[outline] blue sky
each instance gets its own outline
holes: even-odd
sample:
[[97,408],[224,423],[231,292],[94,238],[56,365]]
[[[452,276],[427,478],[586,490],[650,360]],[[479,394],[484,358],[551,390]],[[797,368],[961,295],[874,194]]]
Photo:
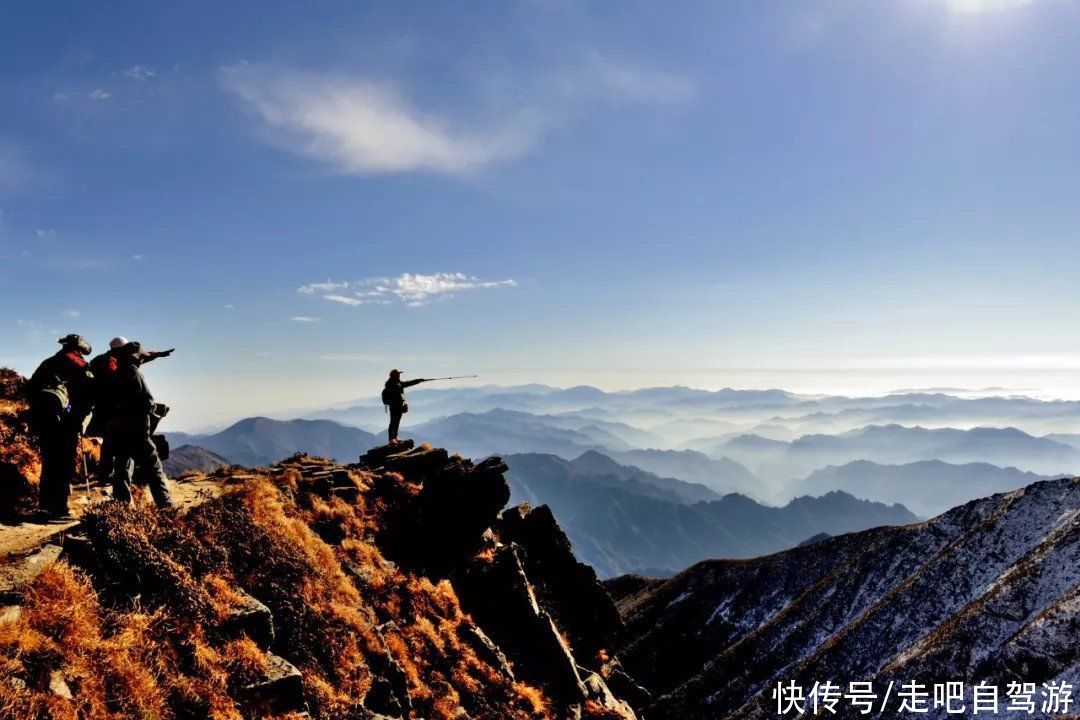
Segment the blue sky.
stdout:
[[28,373],[66,331],[80,331],[101,347],[116,333],[179,352],[147,370],[157,394],[176,408],[175,430],[256,412],[280,412],[374,393],[392,365],[418,375],[480,372],[488,382],[588,383],[611,388],[671,383],[866,391],[931,384],[1020,386],[1058,395],[1080,395],[1080,333],[1073,331],[1080,290],[1074,274],[1080,255],[1080,88],[1080,5],[1062,0],[953,0],[606,3],[536,0],[531,2],[361,3],[20,3],[0,11],[0,362]]

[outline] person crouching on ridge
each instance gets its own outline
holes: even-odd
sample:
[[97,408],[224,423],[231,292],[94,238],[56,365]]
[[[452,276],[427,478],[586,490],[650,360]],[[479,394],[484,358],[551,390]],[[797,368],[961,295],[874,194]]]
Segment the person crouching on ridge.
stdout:
[[63,520],[69,517],[68,502],[71,482],[74,478],[79,441],[85,420],[93,405],[93,375],[85,359],[92,351],[90,344],[80,335],[70,334],[58,340],[62,347],[58,352],[41,363],[29,380],[31,427],[38,441],[42,466],[39,484],[39,511],[51,519]]
[[[86,435],[102,438],[99,461],[95,473],[96,482],[106,485],[111,479],[113,469],[115,440],[109,430],[116,425],[111,422],[111,411],[115,405],[113,397],[117,378],[122,367],[123,357],[129,342],[125,337],[115,337],[109,343],[109,350],[94,357],[89,363],[94,376],[95,407]],[[145,351],[143,362],[149,362],[160,357],[168,357],[175,349],[163,351]]]
[[159,507],[172,505],[168,482],[152,434],[151,415],[156,405],[139,367],[147,359],[138,342],[128,342],[119,353],[119,367],[112,389],[112,403],[109,434],[113,439],[114,449],[113,474],[113,499],[130,504],[132,473],[133,469],[146,479],[155,502]]
[[393,368],[390,372],[382,393],[382,401],[389,410],[390,420],[388,431],[388,440],[391,445],[399,443],[398,435],[400,423],[403,414],[408,412],[408,405],[405,398],[405,389],[427,381],[422,378],[405,381],[401,380],[401,371]]

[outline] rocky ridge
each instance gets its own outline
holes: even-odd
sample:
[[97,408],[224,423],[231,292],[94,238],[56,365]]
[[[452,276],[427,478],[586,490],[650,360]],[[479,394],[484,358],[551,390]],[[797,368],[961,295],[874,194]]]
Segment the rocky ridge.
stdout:
[[262,471],[225,468],[213,474],[224,491],[182,514],[104,503],[88,511],[79,526],[16,564],[0,581],[0,702],[5,717],[104,718],[404,718],[596,718],[629,720],[649,698],[609,652],[623,624],[614,605],[590,568],[575,561],[568,541],[546,508],[504,507],[510,495],[497,457],[477,464],[442,450],[408,444],[374,449],[349,466],[298,454]]

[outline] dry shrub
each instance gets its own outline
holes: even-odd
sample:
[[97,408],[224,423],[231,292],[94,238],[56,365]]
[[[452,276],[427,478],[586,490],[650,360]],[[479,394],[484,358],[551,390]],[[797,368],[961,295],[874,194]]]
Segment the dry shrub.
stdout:
[[[41,718],[93,720],[118,720],[136,717],[175,718],[179,710],[221,720],[236,720],[240,717],[226,691],[225,674],[215,654],[210,656],[212,665],[192,663],[187,643],[199,643],[199,632],[186,632],[167,612],[111,611],[102,607],[87,578],[61,562],[46,569],[25,593],[23,614],[17,621],[0,625],[0,716],[14,720]],[[50,693],[49,680],[58,673],[71,689],[71,699]]]
[[226,667],[233,681],[240,685],[249,685],[265,675],[269,667],[266,654],[254,641],[245,636],[229,642],[223,649],[222,655],[225,660]]
[[0,506],[4,514],[16,519],[26,515],[35,509],[33,501],[41,471],[40,458],[26,421],[27,405],[25,394],[26,380],[10,369],[0,367]]

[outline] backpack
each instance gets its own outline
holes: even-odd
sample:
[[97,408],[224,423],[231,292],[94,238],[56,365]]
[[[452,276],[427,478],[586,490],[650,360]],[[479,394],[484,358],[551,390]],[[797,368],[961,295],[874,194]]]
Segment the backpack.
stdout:
[[394,390],[388,386],[384,386],[381,393],[381,399],[384,406],[389,406],[395,404],[397,401]]

